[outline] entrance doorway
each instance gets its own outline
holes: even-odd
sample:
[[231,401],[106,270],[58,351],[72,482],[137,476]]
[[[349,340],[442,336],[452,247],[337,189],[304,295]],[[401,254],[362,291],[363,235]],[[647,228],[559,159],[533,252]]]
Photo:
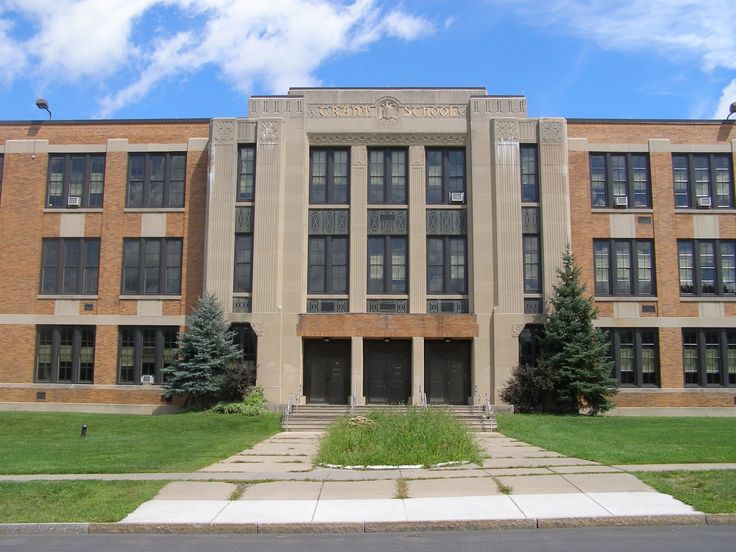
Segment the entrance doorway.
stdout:
[[470,341],[425,341],[425,387],[428,404],[451,404],[456,405],[467,404],[470,393]]
[[304,340],[304,392],[307,403],[320,404],[348,404],[350,381],[350,361],[351,344],[349,340]]
[[411,341],[364,341],[364,390],[368,404],[406,404],[409,398],[411,386]]

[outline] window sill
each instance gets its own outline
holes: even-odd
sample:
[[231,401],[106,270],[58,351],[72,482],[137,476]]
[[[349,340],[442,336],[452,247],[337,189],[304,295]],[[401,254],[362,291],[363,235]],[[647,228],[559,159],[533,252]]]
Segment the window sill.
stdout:
[[37,296],[37,299],[42,300],[98,300],[98,294],[92,295],[87,295],[71,294],[67,295],[59,294],[53,294],[43,295],[41,294]]
[[703,215],[712,214],[732,214],[736,212],[736,208],[696,208],[675,208],[675,214]]
[[308,205],[308,208],[317,209],[350,209],[350,203],[337,203],[339,204],[331,203],[314,203],[310,202]]
[[436,294],[427,294],[426,299],[430,300],[433,299],[444,300],[442,299],[451,300],[469,300],[469,294],[440,294],[434,293]]
[[123,211],[127,213],[154,213],[161,212],[165,213],[170,212],[184,212],[187,210],[183,207],[179,208],[165,208],[161,207],[147,208],[130,208],[126,207]]
[[595,302],[646,302],[650,303],[659,301],[658,300],[657,296],[595,296],[594,299]]
[[102,213],[104,208],[92,208],[70,207],[58,207],[54,208],[46,207],[43,209],[43,213],[53,213],[57,214],[72,213]]
[[427,209],[467,209],[467,202],[462,203],[458,203],[450,204],[451,203],[433,204],[427,203],[426,206]]
[[681,302],[689,303],[698,302],[736,302],[736,296],[681,296],[680,299]]
[[619,387],[619,393],[655,393],[660,394],[685,393],[716,393],[731,392],[736,388],[719,386],[702,387],[689,384],[685,387],[675,388],[645,387]]
[[593,213],[608,214],[653,214],[655,209],[648,207],[623,207],[619,208],[603,207],[591,207]]
[[367,294],[368,299],[373,300],[408,300],[410,295],[406,294],[394,294],[372,293]]
[[408,203],[398,203],[400,204],[392,203],[368,203],[367,205],[368,209],[374,209],[378,210],[389,209],[395,209],[399,210],[408,208]]
[[121,300],[181,300],[181,295],[155,295],[120,295],[119,298]]
[[254,200],[250,200],[244,201],[246,200],[240,201],[242,200],[236,200],[235,206],[238,207],[250,207],[254,206]]
[[322,294],[313,292],[307,294],[307,299],[342,299],[346,300],[350,298],[348,294],[332,294],[326,293]]

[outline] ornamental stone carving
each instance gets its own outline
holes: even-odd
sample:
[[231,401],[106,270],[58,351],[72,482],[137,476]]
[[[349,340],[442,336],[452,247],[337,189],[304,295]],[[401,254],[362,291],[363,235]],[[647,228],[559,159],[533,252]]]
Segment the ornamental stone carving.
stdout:
[[213,140],[215,144],[233,144],[236,140],[236,124],[235,120],[216,120],[213,124]]
[[258,123],[259,132],[258,139],[259,144],[266,144],[270,145],[279,143],[280,125],[278,121],[268,120],[263,120]]
[[518,121],[498,120],[496,123],[496,140],[500,142],[514,142],[518,141]]
[[411,146],[409,149],[410,166],[415,167],[423,167],[425,163],[425,152],[423,146]]
[[511,329],[511,334],[512,338],[518,338],[524,329],[525,328],[525,324],[514,324]]
[[351,159],[353,166],[358,166],[362,167],[367,165],[367,148],[364,146],[353,146],[351,149]]
[[466,142],[466,134],[432,134],[372,133],[370,134],[309,134],[309,141],[311,145],[337,146],[354,145],[410,146],[463,146]]
[[561,144],[563,141],[563,123],[560,121],[540,121],[540,140],[542,143],[557,144]]

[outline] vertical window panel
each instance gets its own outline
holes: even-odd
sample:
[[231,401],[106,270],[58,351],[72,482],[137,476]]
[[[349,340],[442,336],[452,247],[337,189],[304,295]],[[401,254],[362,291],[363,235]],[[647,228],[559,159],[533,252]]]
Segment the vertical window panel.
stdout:
[[733,198],[733,181],[732,158],[730,154],[673,154],[672,159],[675,196],[675,206],[679,208],[730,208],[734,207]]
[[47,196],[47,207],[54,208],[64,208],[69,206],[69,198],[72,197],[77,203],[71,206],[87,208],[97,208],[102,207],[105,154],[49,154]]
[[537,155],[537,145],[520,145],[521,169],[521,197],[522,202],[539,202],[538,164]]
[[455,192],[465,192],[465,150],[456,148],[426,148],[426,179],[426,200],[428,204],[446,204],[450,202],[450,193]]
[[349,151],[344,148],[328,148],[326,149],[312,149],[310,153],[310,203],[346,204],[349,202]]
[[523,267],[524,277],[524,291],[527,293],[537,293],[541,292],[540,277],[540,257],[539,236],[535,235],[523,235],[523,247],[524,263]]
[[130,208],[180,208],[184,206],[186,161],[186,154],[176,153],[151,153],[141,154],[129,154],[128,161],[128,178],[126,206]]

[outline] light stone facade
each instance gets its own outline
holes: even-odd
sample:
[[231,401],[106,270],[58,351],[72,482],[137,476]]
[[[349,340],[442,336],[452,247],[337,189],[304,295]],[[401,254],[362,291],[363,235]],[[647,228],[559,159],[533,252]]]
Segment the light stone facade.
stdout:
[[[519,143],[539,144],[544,271],[545,293],[549,292],[557,262],[570,238],[569,196],[566,166],[566,128],[564,119],[528,119],[525,97],[489,96],[483,88],[462,89],[291,89],[288,96],[251,98],[248,119],[214,119],[211,125],[205,287],[222,298],[228,321],[251,323],[258,336],[259,381],[269,401],[284,403],[303,388],[303,340],[313,337],[351,339],[351,391],[359,404],[367,400],[364,392],[363,339],[375,336],[376,317],[367,316],[367,181],[366,150],[372,147],[399,147],[408,149],[408,204],[397,206],[408,211],[409,258],[408,313],[384,315],[395,319],[394,327],[379,336],[387,340],[411,339],[411,402],[418,405],[425,378],[425,338],[471,339],[470,404],[488,398],[499,403],[499,391],[518,362],[518,331],[527,323],[539,323],[542,317],[524,313],[519,157]],[[350,198],[348,206],[350,219],[348,313],[342,314],[307,313],[307,300],[324,296],[308,294],[307,277],[310,147],[339,146],[350,148]],[[426,212],[429,207],[464,210],[467,221],[468,294],[461,296],[431,296],[427,294]],[[233,312],[233,221],[236,205],[233,189],[239,145],[256,145],[252,306],[250,313]],[[458,205],[427,205],[425,195],[426,180],[425,147],[454,146],[465,148],[466,199]],[[427,298],[468,300],[470,315],[427,314]],[[426,318],[460,318],[472,328],[459,333],[426,331]],[[300,318],[308,318],[302,325],[314,328],[299,332]],[[343,318],[337,328],[333,322],[336,317]]]

